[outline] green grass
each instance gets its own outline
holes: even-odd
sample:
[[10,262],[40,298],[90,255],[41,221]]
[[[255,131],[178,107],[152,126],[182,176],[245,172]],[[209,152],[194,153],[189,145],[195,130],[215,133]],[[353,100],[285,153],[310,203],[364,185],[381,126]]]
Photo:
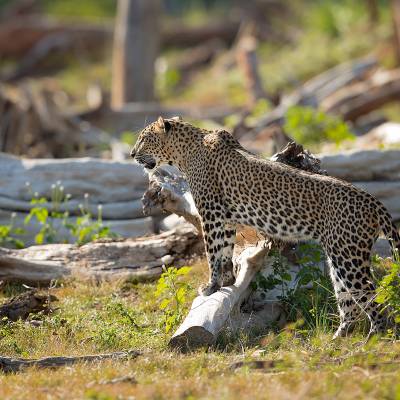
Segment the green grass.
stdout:
[[[219,340],[216,348],[184,354],[169,350],[167,344],[170,334],[165,333],[160,300],[155,297],[156,283],[137,284],[120,282],[98,284],[82,281],[66,281],[51,291],[59,298],[57,311],[50,315],[38,315],[30,317],[43,322],[35,327],[23,321],[0,326],[0,354],[10,356],[37,357],[53,355],[76,355],[138,348],[142,353],[137,359],[124,361],[108,361],[92,364],[80,364],[54,370],[41,370],[32,368],[20,373],[5,375],[0,373],[0,399],[45,399],[50,398],[118,399],[131,397],[137,399],[238,399],[250,397],[256,399],[272,398],[277,399],[297,398],[352,399],[371,398],[400,399],[399,342],[386,339],[365,342],[365,337],[358,334],[336,341],[330,340],[334,327],[327,331],[317,328],[303,332],[296,324],[288,324],[282,331],[246,332]],[[186,308],[194,296],[198,283],[206,278],[206,266],[204,261],[194,265],[189,275],[183,277],[193,287],[188,294]],[[103,381],[128,375],[135,376],[137,384],[124,383],[108,384]],[[3,298],[23,290],[19,285],[3,287]],[[265,361],[263,369],[256,369],[251,362],[257,360]],[[232,365],[238,362],[245,363],[241,368],[231,369]]]

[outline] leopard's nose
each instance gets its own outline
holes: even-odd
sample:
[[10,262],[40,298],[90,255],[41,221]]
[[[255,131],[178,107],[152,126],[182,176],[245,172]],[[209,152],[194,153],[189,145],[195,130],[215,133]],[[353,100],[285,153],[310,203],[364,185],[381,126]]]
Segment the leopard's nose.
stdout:
[[132,149],[130,153],[130,155],[133,159],[134,158],[136,153],[135,150],[136,149]]

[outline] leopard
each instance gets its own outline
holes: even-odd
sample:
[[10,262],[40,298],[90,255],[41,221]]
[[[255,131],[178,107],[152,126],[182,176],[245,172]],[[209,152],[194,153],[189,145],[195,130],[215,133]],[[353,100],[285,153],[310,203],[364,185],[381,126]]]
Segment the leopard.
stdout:
[[166,164],[175,166],[186,178],[201,220],[201,226],[209,272],[208,282],[199,287],[199,295],[210,296],[222,287],[231,285],[235,279],[232,269],[232,258],[238,226],[251,226],[275,241],[295,243],[312,240],[318,242],[324,251],[337,302],[340,322],[334,338],[346,336],[351,330],[360,315],[366,316],[370,322],[369,336],[386,331],[389,318],[385,307],[375,301],[376,289],[371,269],[372,248],[381,231],[391,243],[394,253],[400,249],[400,236],[390,214],[382,203],[372,195],[348,182],[331,176],[312,173],[275,161],[267,159],[246,150],[233,135],[223,129],[210,130],[195,126],[179,117],[169,118],[160,117],[140,132],[131,153],[135,161],[150,170]]

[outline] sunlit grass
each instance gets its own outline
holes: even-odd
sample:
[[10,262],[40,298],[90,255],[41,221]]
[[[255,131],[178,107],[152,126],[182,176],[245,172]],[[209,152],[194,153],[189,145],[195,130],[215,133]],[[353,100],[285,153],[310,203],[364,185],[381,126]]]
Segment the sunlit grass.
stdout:
[[[168,349],[168,338],[162,325],[162,313],[159,308],[159,301],[154,295],[157,282],[142,284],[115,282],[102,282],[68,281],[51,290],[59,299],[58,308],[51,316],[37,315],[30,318],[43,321],[38,327],[21,321],[0,327],[0,354],[9,356],[38,357],[53,355],[79,355],[133,349],[137,349],[142,353],[137,359],[122,361],[108,361],[92,364],[80,364],[54,370],[41,370],[33,368],[16,374],[0,375],[0,399],[7,399],[61,399],[68,398],[113,399],[132,397],[139,399],[204,398],[241,399],[250,396],[255,399],[320,398],[334,399],[375,398],[398,399],[400,386],[396,383],[400,376],[400,343],[389,339],[366,342],[365,337],[357,333],[347,338],[331,341],[332,332],[318,328],[302,332],[300,324],[288,324],[282,331],[244,332],[221,340],[214,349],[205,349],[182,355]],[[206,264],[202,261],[195,264],[186,279],[195,288],[206,276]],[[110,379],[133,375],[138,383],[107,383]],[[3,299],[24,289],[14,285],[3,292]],[[261,369],[254,368],[253,360],[265,361]],[[243,362],[241,367],[231,368],[237,362]],[[187,303],[196,295],[194,288]]]

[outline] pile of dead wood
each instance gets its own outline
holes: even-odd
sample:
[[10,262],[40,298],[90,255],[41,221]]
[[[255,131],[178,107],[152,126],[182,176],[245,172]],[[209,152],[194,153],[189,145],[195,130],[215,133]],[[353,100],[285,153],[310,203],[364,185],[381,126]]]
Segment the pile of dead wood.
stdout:
[[[370,57],[344,63],[318,75],[301,85],[297,89],[290,93],[282,95],[277,106],[250,126],[246,124],[246,118],[251,109],[243,114],[242,119],[234,129],[233,133],[241,141],[244,146],[259,152],[271,151],[271,139],[279,146],[291,139],[282,131],[286,113],[290,107],[299,105],[312,107],[330,114],[338,116],[349,123],[353,131],[360,135],[370,131],[387,121],[381,114],[370,114],[385,105],[400,98],[400,69],[386,70],[379,68],[375,59]],[[252,68],[247,67],[247,81],[249,81],[249,93],[251,99],[270,98],[268,94],[263,94],[261,82],[258,72],[256,59],[252,58]]]
[[111,140],[108,135],[88,123],[81,120],[78,116],[69,114],[62,110],[68,103],[66,94],[53,88],[49,85],[36,86],[31,82],[23,82],[16,86],[0,85],[0,151],[32,157],[67,157],[73,154],[80,155],[99,154],[99,148],[108,147]]

